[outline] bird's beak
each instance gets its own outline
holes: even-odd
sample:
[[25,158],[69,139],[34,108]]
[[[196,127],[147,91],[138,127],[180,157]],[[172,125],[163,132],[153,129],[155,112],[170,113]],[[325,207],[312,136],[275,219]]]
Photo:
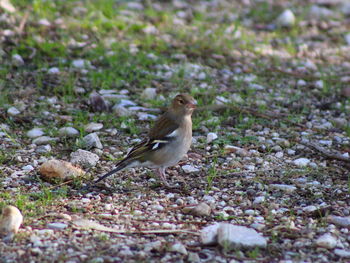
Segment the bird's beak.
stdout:
[[192,109],[195,109],[197,104],[197,102],[198,101],[194,100],[190,103],[188,103],[188,107]]

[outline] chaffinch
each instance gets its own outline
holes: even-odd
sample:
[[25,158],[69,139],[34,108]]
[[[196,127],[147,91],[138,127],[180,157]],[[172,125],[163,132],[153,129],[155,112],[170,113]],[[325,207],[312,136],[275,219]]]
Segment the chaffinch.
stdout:
[[165,169],[178,163],[181,159],[188,151],[190,147],[192,139],[192,121],[191,116],[195,108],[196,102],[193,97],[187,94],[179,94],[173,99],[172,103],[166,112],[156,121],[154,126],[149,132],[147,137],[140,143],[132,148],[126,156],[126,157],[119,162],[113,170],[100,177],[95,183],[97,183],[109,176],[125,168],[140,167],[147,167],[155,169],[157,174],[165,185],[169,187],[165,174]]

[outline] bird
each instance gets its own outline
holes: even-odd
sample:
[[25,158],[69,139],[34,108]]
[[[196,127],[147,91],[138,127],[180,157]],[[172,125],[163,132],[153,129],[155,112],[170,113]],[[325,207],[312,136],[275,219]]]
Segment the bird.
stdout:
[[195,99],[191,95],[184,93],[176,95],[166,112],[157,119],[154,125],[149,131],[147,137],[138,144],[133,147],[122,160],[117,163],[114,169],[99,178],[95,182],[95,184],[115,173],[124,169],[136,167],[146,167],[155,169],[156,173],[165,186],[170,187],[170,185],[167,181],[165,171],[168,167],[176,165],[188,151],[190,148],[192,140],[192,114],[196,107],[197,103]]

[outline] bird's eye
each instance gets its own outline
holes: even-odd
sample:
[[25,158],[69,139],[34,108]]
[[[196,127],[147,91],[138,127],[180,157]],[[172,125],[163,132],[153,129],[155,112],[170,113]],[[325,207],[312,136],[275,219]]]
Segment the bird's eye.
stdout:
[[184,101],[181,99],[180,99],[177,101],[181,104],[184,104]]

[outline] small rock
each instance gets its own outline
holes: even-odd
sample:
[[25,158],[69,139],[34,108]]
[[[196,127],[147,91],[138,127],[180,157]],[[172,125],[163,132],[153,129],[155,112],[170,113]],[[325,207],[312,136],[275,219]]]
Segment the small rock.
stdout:
[[278,184],[270,184],[269,187],[271,187],[271,188],[284,191],[288,193],[294,192],[297,188],[296,187],[292,185]]
[[59,68],[55,67],[53,67],[49,69],[48,72],[50,74],[54,75],[55,74],[59,74],[60,72]]
[[57,138],[46,136],[41,136],[36,138],[32,141],[33,144],[40,145],[46,144],[57,141],[59,139]]
[[310,162],[310,160],[306,158],[297,158],[299,159],[295,159],[293,162],[296,166],[301,167],[306,167]]
[[289,9],[283,11],[278,17],[276,21],[277,26],[282,27],[290,27],[294,25],[295,23],[295,16],[293,12]]
[[41,174],[43,179],[52,182],[56,180],[61,181],[66,181],[79,176],[83,175],[85,172],[81,169],[74,166],[70,163],[65,161],[57,160],[49,160],[41,165],[39,169],[40,174]]
[[345,35],[344,38],[347,44],[350,45],[350,33],[349,33]]
[[83,138],[84,144],[85,142],[85,147],[86,149],[90,149],[94,147],[99,148],[97,149],[102,149],[103,147],[103,146],[97,134],[95,133],[91,133],[87,135]]
[[184,171],[186,173],[192,173],[200,171],[199,169],[194,167],[195,166],[189,165],[185,165],[181,167]]
[[253,202],[254,205],[259,204],[265,202],[265,196],[259,196],[255,198]]
[[96,166],[96,165],[99,160],[99,156],[93,153],[83,150],[79,149],[75,152],[72,152],[70,156],[71,158],[71,163],[75,165],[79,165],[83,167],[84,168],[90,168]]
[[316,5],[312,5],[309,11],[309,17],[312,19],[321,19],[328,18],[334,16],[334,12],[331,10],[327,8],[318,6]]
[[50,145],[41,145],[37,147],[35,151],[38,153],[47,153],[51,152],[52,149]]
[[146,90],[145,88],[141,94],[141,97],[142,99],[151,100],[155,99],[157,95],[156,90],[155,88],[146,88]]
[[23,59],[19,54],[16,54],[12,55],[12,64],[18,67],[23,66],[25,64]]
[[209,216],[211,213],[211,207],[205,203],[203,202],[202,202],[197,205],[198,206],[193,207],[189,207],[183,211],[185,212],[185,211],[192,214],[192,215],[199,216]]
[[259,234],[253,229],[242,226],[239,226],[226,223],[221,223],[217,231],[218,235],[218,243],[226,250],[246,248],[266,247],[267,243],[265,238]]
[[15,116],[21,113],[16,107],[10,107],[9,109],[8,107],[7,113],[11,116]]
[[63,127],[58,130],[58,132],[59,136],[64,137],[74,137],[78,135],[79,135],[79,131],[76,129],[72,127]]
[[349,250],[339,249],[335,249],[334,251],[334,255],[335,254],[340,257],[343,258],[350,258],[350,252]]
[[110,105],[108,101],[107,101],[100,95],[96,92],[94,90],[89,96],[89,103],[91,107],[94,112],[108,112],[109,110]]
[[201,260],[198,254],[199,253],[189,252],[187,260],[189,261],[187,262],[193,263],[197,263],[201,262]]
[[188,254],[186,247],[181,243],[177,243],[173,244],[170,248],[170,251],[175,252],[176,252],[186,255]]
[[317,238],[316,243],[317,246],[322,247],[329,249],[330,249],[334,248],[337,244],[337,239],[335,237],[328,233],[327,233]]
[[130,110],[123,106],[119,105],[114,105],[112,109],[117,115],[117,116],[122,117],[129,116],[133,113]]
[[309,205],[311,206],[307,206],[303,208],[303,211],[310,213],[315,211],[319,209],[315,206],[313,205]]
[[34,128],[32,129],[27,132],[27,136],[30,138],[36,138],[42,136],[44,133],[42,129],[43,128]]
[[47,224],[47,227],[50,229],[62,230],[66,228],[67,228],[68,225],[64,223],[60,223],[58,222],[56,223],[51,223]]
[[224,147],[224,151],[227,153],[234,153],[239,156],[244,157],[248,156],[251,154],[248,151],[243,148],[238,147],[229,145],[227,145]]
[[7,242],[12,241],[13,237],[17,233],[19,228],[23,221],[23,217],[20,211],[16,207],[12,206],[5,206],[2,210],[2,212],[0,220],[0,237],[2,237],[5,242]]
[[349,98],[350,96],[350,87],[346,87],[341,90],[341,95],[345,97],[345,98]]
[[338,226],[346,228],[350,227],[350,216],[344,217],[331,215],[327,217],[327,221],[330,223],[332,223]]
[[35,169],[34,168],[32,165],[25,165],[27,166],[23,166],[22,169],[23,170],[27,171],[31,171]]
[[39,19],[38,22],[39,25],[46,26],[48,27],[52,25],[51,24],[47,19],[43,18],[44,19]]
[[208,144],[212,142],[213,141],[218,138],[218,135],[215,133],[210,132],[210,133],[207,134],[207,142]]
[[84,130],[85,128],[85,131],[89,133],[97,131],[103,128],[103,124],[101,123],[90,123],[86,125],[85,124]]
[[200,239],[202,244],[207,245],[213,245],[217,243],[217,233],[220,226],[220,224],[219,223],[215,223],[215,224],[207,226],[200,231]]
[[72,61],[72,66],[79,69],[82,69],[91,67],[91,65],[90,61],[89,61],[82,59],[77,59]]

